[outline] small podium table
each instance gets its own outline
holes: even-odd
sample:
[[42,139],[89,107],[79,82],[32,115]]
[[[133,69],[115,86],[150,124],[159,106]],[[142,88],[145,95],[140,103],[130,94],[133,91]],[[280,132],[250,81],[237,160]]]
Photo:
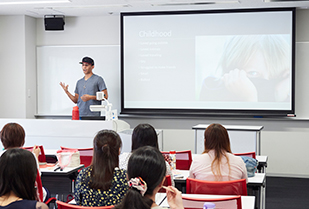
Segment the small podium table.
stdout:
[[[255,151],[257,155],[261,155],[261,141],[260,139],[261,135],[260,133],[263,128],[263,126],[252,126],[230,125],[223,125],[227,130],[228,132],[231,144],[231,148],[233,153],[242,153]],[[199,124],[191,128],[195,130],[195,154],[200,154],[203,152],[204,148],[204,133],[205,129],[210,125],[207,124]]]

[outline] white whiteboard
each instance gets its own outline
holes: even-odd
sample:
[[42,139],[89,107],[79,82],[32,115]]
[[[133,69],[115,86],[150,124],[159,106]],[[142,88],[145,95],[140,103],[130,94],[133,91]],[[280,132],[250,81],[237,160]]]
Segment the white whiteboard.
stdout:
[[118,113],[120,112],[120,49],[119,45],[97,45],[93,46],[89,45],[80,45],[78,46],[43,46],[37,47],[37,110],[36,115],[43,116],[70,116],[75,105],[64,92],[59,83],[62,82],[69,85],[69,91],[74,95],[75,86],[78,79],[82,78],[84,74],[82,70],[80,62],[85,55],[93,58],[95,63],[95,67],[92,73],[102,76],[106,84],[109,97],[109,102],[113,104],[112,109],[117,109]]

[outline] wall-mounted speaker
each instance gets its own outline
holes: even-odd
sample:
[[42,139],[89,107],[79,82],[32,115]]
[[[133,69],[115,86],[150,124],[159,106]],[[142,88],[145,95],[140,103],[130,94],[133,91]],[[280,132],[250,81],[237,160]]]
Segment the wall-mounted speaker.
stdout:
[[54,30],[52,31],[59,30],[64,30],[64,24],[65,26],[64,17],[63,15],[46,15],[45,14],[44,19],[45,30]]

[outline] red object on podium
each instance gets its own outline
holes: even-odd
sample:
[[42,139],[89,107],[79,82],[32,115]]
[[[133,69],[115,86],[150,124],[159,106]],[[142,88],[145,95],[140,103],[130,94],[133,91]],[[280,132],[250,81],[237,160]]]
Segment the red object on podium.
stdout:
[[72,115],[72,120],[79,120],[79,110],[78,106],[74,106],[73,108]]

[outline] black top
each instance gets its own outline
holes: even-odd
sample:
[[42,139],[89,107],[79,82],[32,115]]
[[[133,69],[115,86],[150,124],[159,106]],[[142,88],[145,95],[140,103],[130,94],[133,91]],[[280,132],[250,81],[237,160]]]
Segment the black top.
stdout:
[[16,201],[9,204],[5,206],[0,206],[0,209],[36,209],[36,205],[37,201],[35,200],[18,200],[20,201]]

